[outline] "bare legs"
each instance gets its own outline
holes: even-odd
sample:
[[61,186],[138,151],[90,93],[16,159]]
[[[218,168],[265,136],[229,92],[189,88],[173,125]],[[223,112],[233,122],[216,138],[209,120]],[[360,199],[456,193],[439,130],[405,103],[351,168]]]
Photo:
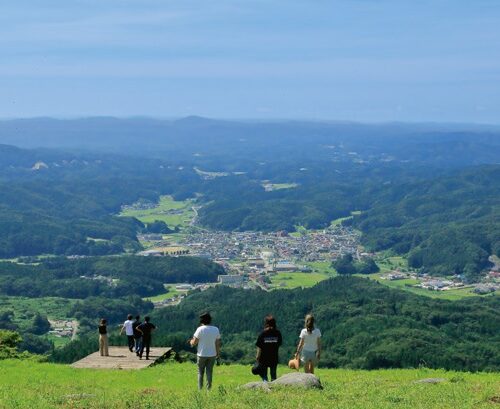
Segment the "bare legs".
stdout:
[[309,373],[314,374],[314,365],[313,361],[310,360],[306,362],[304,366],[305,373]]

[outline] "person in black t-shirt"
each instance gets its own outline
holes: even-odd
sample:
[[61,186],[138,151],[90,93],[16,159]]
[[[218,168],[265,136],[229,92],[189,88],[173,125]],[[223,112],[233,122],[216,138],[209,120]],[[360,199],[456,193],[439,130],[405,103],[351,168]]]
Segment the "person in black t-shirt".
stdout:
[[276,373],[278,361],[278,352],[279,348],[282,344],[282,336],[280,332],[276,327],[276,319],[271,315],[265,317],[264,325],[264,329],[258,337],[256,342],[257,352],[256,358],[260,365],[262,370],[260,376],[264,382],[268,382],[268,368],[269,368],[272,381],[276,379]]
[[98,328],[99,336],[99,348],[100,356],[109,356],[108,347],[107,323],[107,319],[101,319],[100,324]]
[[137,326],[137,331],[141,332],[142,340],[141,347],[139,353],[139,358],[142,359],[144,349],[146,349],[146,360],[149,360],[149,356],[151,341],[151,337],[152,331],[156,329],[156,326],[149,322],[151,317],[147,316],[144,318],[145,322]]

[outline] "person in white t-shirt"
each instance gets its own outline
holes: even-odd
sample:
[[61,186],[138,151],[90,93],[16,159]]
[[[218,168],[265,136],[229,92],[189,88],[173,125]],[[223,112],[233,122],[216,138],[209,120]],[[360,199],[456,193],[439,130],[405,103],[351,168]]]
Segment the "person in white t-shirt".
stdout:
[[220,333],[217,327],[210,325],[212,319],[209,313],[204,313],[200,315],[200,325],[195,332],[192,338],[189,342],[192,347],[197,346],[198,385],[200,391],[203,387],[204,375],[206,371],[207,383],[207,389],[211,389],[213,376],[213,367],[220,354]]
[[314,373],[314,367],[319,361],[321,353],[321,333],[319,329],[314,327],[315,320],[313,315],[309,314],[305,316],[305,328],[301,330],[299,337],[300,339],[297,349],[296,357],[300,356],[302,362],[303,362],[306,373]]
[[128,340],[128,347],[131,353],[132,351],[133,353],[135,341],[134,336],[134,332],[133,323],[134,325],[133,316],[129,314],[126,321],[124,322],[119,335],[123,334],[124,329]]

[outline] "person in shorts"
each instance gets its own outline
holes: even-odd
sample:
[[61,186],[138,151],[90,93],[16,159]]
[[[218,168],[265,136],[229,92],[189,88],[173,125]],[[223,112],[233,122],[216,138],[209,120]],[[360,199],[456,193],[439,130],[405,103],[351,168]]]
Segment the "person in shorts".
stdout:
[[301,330],[299,337],[300,340],[297,349],[297,356],[300,356],[301,361],[304,365],[305,372],[314,374],[314,367],[319,363],[321,352],[321,333],[319,329],[315,327],[315,320],[313,314],[308,314],[305,318],[305,328]]

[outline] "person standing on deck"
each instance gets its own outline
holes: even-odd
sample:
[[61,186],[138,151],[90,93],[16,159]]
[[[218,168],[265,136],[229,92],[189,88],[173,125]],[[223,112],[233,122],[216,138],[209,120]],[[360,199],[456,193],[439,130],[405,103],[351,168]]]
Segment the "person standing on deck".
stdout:
[[197,346],[198,385],[199,390],[203,389],[204,376],[206,372],[207,385],[207,389],[210,390],[212,386],[213,372],[213,368],[216,361],[220,355],[220,333],[217,327],[210,325],[212,320],[211,315],[207,312],[200,315],[200,325],[196,330],[189,342],[192,347]]
[[150,317],[146,316],[143,323],[136,327],[137,331],[142,335],[142,340],[140,349],[139,354],[139,358],[142,359],[144,348],[146,351],[146,360],[149,360],[149,356],[152,337],[152,331],[156,329],[156,326],[150,323]]
[[128,347],[131,353],[132,351],[133,353],[134,345],[134,334],[133,325],[134,321],[132,321],[133,317],[131,314],[129,314],[121,329],[120,334],[122,336],[124,329],[128,340]]
[[107,323],[107,319],[100,319],[100,324],[98,328],[99,334],[99,348],[100,356],[109,356],[108,347]]
[[134,351],[135,350],[137,356],[139,356],[142,343],[142,335],[137,329],[137,327],[141,324],[140,317],[141,316],[137,315],[133,324],[133,328],[135,345]]

